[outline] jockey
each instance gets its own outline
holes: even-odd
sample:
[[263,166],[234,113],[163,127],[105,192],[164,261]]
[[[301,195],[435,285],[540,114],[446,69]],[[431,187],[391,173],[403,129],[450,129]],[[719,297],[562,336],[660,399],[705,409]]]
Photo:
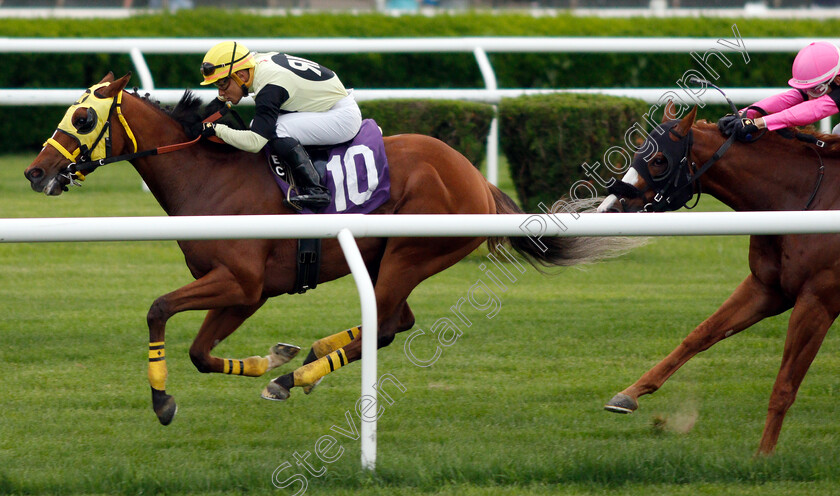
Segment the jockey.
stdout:
[[264,53],[251,52],[241,43],[229,41],[217,44],[208,51],[201,65],[202,85],[214,84],[218,89],[220,100],[238,104],[243,97],[253,92],[256,108],[249,130],[236,130],[222,124],[204,124],[201,134],[205,137],[215,135],[235,148],[257,153],[268,143],[273,151],[291,167],[299,194],[291,199],[301,206],[315,210],[326,208],[330,201],[329,191],[320,184],[320,177],[303,145],[330,145],[350,141],[358,132],[361,125],[361,113],[351,91],[347,90],[334,72],[314,62],[301,58],[276,52]]
[[838,47],[828,42],[814,42],[800,50],[792,65],[792,77],[787,83],[794,89],[763,99],[753,105],[762,109],[769,114],[762,117],[760,111],[749,109],[745,118],[731,114],[725,116],[718,121],[718,126],[723,134],[728,136],[735,133],[737,138],[748,141],[762,128],[772,131],[789,127],[808,125],[835,114],[840,110],[840,53]]

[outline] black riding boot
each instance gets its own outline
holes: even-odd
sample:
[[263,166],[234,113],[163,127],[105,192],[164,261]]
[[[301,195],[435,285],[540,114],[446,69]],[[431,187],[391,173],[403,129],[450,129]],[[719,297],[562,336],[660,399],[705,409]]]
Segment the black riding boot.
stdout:
[[321,210],[329,205],[331,199],[328,189],[320,185],[320,176],[316,170],[308,154],[302,145],[296,142],[291,148],[287,148],[289,138],[285,138],[272,141],[272,146],[276,144],[281,146],[273,146],[274,150],[290,167],[295,180],[296,187],[298,194],[290,199],[298,205],[316,211]]

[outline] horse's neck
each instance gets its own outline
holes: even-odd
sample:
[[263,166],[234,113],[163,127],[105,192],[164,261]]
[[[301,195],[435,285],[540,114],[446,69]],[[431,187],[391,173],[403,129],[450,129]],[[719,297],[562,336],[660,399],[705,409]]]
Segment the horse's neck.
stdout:
[[[199,143],[179,151],[145,157],[131,162],[161,206],[168,215],[200,215],[249,213],[249,202],[237,201],[238,196],[230,195],[231,189],[239,187],[251,192],[250,199],[259,204],[260,195],[271,194],[270,190],[260,187],[255,177],[262,170],[245,166],[254,164],[242,164],[244,154],[215,154]],[[179,123],[141,101],[132,99],[132,105],[125,109],[126,117],[136,138],[139,151],[189,141]]]
[[[131,163],[167,214],[175,216],[182,201],[179,193],[185,190],[186,181],[196,176],[195,171],[188,170],[195,167],[195,162],[183,160],[183,152],[175,152],[168,154],[156,155],[133,160]],[[137,144],[137,151],[143,151],[187,141],[186,136],[181,126],[172,119],[166,118],[154,109],[140,101],[134,101],[132,106],[125,109],[126,117]]]
[[[815,162],[813,171],[790,166],[796,158],[793,151],[789,151],[776,143],[758,141],[751,144],[734,143],[730,148],[700,179],[702,191],[713,196],[734,210],[740,211],[791,210],[803,209],[812,190],[817,169],[815,156],[806,158]],[[716,130],[696,132],[694,148],[698,167],[702,166],[723,144],[724,140]]]
[[183,169],[182,165],[188,166],[192,161],[183,160],[179,161],[175,160],[178,155],[182,156],[180,151],[169,155],[162,155],[143,158],[133,161],[133,165],[151,192],[168,216],[182,214],[186,206],[185,202],[193,195],[189,195],[190,188],[188,184],[184,183],[182,178],[196,177],[195,173]]

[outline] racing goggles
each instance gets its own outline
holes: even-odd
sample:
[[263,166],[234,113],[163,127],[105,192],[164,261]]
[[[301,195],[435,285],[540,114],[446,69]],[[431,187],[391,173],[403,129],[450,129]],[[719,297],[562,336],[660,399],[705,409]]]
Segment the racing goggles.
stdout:
[[807,90],[806,92],[810,98],[818,98],[826,94],[830,88],[830,83],[821,83]]

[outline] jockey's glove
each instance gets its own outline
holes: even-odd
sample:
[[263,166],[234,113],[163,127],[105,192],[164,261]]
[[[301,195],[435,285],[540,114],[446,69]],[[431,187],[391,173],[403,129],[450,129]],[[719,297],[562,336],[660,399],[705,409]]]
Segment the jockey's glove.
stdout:
[[750,142],[759,136],[758,135],[759,129],[752,119],[748,118],[742,118],[738,123],[734,133],[737,140],[745,142]]
[[202,124],[200,134],[202,138],[207,138],[211,137],[216,136],[215,123],[206,122]]
[[741,119],[738,115],[731,113],[727,114],[718,120],[717,125],[720,131],[724,136],[728,137],[734,133]]
[[215,123],[203,122],[199,122],[197,123],[191,124],[187,130],[188,134],[193,137],[197,137],[208,138],[216,135],[215,128]]

